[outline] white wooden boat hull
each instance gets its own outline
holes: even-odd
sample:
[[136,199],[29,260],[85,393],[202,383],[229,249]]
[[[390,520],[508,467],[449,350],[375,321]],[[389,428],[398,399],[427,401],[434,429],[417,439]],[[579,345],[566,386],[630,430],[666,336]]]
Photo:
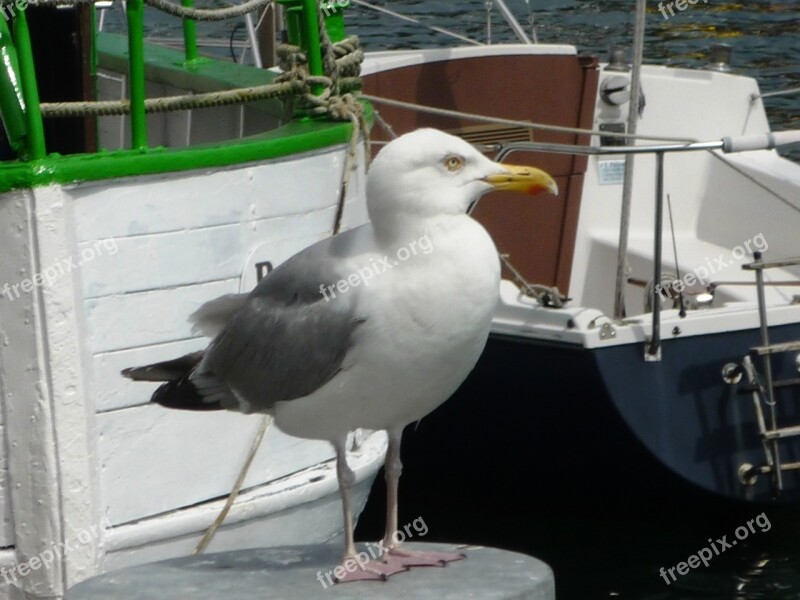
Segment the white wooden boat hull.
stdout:
[[[248,291],[256,282],[256,265],[276,265],[304,247],[332,234],[345,152],[343,145],[285,158],[220,168],[16,190],[4,193],[0,205],[5,257],[0,266],[0,332],[0,378],[4,395],[0,431],[6,452],[0,454],[0,546],[0,583],[8,590],[18,588],[34,597],[60,596],[68,586],[104,570],[187,553],[211,521],[231,488],[256,431],[260,417],[225,413],[196,414],[170,411],[147,403],[156,385],[130,382],[118,375],[122,368],[177,356],[204,347],[209,341],[193,333],[185,318],[204,302],[222,294]],[[213,547],[218,549],[322,541],[341,533],[341,513],[328,443],[294,439],[271,427],[244,484],[245,495]],[[386,442],[383,434],[372,434],[352,457],[359,473],[358,504],[362,504],[382,460]],[[363,156],[345,204],[344,227],[365,221]],[[44,568],[30,568],[59,544],[68,544],[71,552]]]

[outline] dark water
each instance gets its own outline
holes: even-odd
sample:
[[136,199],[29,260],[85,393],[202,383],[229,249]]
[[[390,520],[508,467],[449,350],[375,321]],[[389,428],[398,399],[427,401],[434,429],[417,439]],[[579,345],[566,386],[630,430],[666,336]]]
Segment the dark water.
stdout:
[[[712,43],[727,43],[734,47],[734,65],[737,71],[758,78],[764,92],[800,86],[800,4],[795,0],[732,2],[712,0],[703,5],[703,0],[665,20],[657,8],[658,3],[650,0],[644,56],[646,61],[681,66],[699,66],[704,63],[707,49]],[[631,46],[634,0],[577,1],[573,0],[508,0],[509,5],[524,26],[533,17],[540,42],[573,44],[580,50],[605,56],[609,47],[618,44]],[[369,48],[393,48],[442,45],[450,43],[445,36],[356,7],[348,13],[348,21]],[[467,35],[479,41],[486,41],[486,13],[483,0],[467,0],[458,2],[420,1],[384,3],[388,8],[422,17],[426,21]],[[773,123],[786,128],[800,127],[800,94],[789,98],[769,100],[768,104]],[[495,9],[493,14],[493,42],[516,40]]]

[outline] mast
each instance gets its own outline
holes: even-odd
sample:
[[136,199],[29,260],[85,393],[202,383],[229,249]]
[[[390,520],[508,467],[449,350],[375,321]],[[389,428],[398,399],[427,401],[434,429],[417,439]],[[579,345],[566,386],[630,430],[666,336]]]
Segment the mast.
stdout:
[[502,15],[510,27],[521,41],[526,44],[533,44],[520,24],[516,19],[513,14],[507,6],[504,0],[494,0],[498,7]]
[[[614,306],[614,318],[618,320],[626,316],[625,304],[626,266],[632,194],[634,155],[629,153],[625,158],[625,162],[619,236]],[[646,0],[637,0],[634,36],[633,61],[631,72],[631,96],[629,104],[629,109],[627,129],[628,134],[632,135],[636,133],[639,114],[641,84],[640,83],[644,38],[646,9]]]

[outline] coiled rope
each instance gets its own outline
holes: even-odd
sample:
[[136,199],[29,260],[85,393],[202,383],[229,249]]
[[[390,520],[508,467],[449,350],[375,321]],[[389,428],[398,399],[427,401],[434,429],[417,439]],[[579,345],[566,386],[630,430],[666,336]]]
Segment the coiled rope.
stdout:
[[[357,36],[351,36],[334,44],[328,37],[322,12],[318,5],[317,9],[325,76],[312,76],[308,74],[306,58],[299,47],[286,44],[277,47],[283,73],[270,84],[203,93],[144,99],[145,113],[157,113],[215,107],[272,99],[301,98],[301,104],[312,115],[328,115],[335,120],[352,120],[351,114],[361,121],[361,107],[349,93],[361,89],[360,70],[363,55]],[[181,6],[167,0],[143,0],[151,7],[174,16],[200,21],[214,21],[239,17],[268,5],[272,5],[274,0],[249,0],[237,6],[215,9],[201,9]],[[130,114],[130,102],[126,100],[41,103],[42,116],[48,118],[92,116],[116,116]],[[42,6],[89,3],[95,0],[30,0],[29,5]],[[312,93],[312,88],[322,88],[322,93]],[[4,4],[10,0],[1,0],[0,4]]]
[[[353,127],[342,175],[339,198],[334,222],[333,235],[339,233],[351,174],[357,165],[357,150],[359,137],[363,139],[365,160],[369,161],[370,154],[369,139],[363,108],[351,92],[361,89],[362,83],[358,75],[363,56],[357,36],[351,36],[335,44],[331,43],[325,27],[322,11],[318,9],[320,40],[325,76],[310,76],[307,70],[307,58],[300,47],[284,44],[278,47],[277,52],[283,73],[275,80],[289,82],[302,81],[305,92],[292,98],[296,102],[300,102],[300,108],[312,115],[326,115],[333,120],[350,121]],[[324,89],[319,93],[312,93],[313,84],[321,84]]]
[[[339,94],[355,91],[361,88],[361,81],[358,77],[363,56],[357,36],[352,36],[331,45],[334,58],[328,65],[330,75],[320,76],[309,76],[307,70],[307,59],[298,46],[283,45],[279,47],[279,55],[284,73],[278,76],[273,83],[262,85],[196,94],[191,94],[145,99],[145,113],[154,113],[215,107],[272,99],[301,97],[313,115],[329,114],[333,120],[347,120],[342,108],[342,101],[336,99]],[[41,103],[42,116],[48,118],[92,116],[110,116],[130,114],[130,102],[126,98],[121,100]],[[318,96],[312,93],[311,87],[317,85],[323,88],[322,94]],[[354,99],[348,105],[356,104]],[[336,87],[338,94],[332,92]]]

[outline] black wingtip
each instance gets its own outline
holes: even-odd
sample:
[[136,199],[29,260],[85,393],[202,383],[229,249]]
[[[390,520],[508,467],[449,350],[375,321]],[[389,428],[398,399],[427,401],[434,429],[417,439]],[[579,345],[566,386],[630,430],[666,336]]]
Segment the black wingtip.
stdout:
[[187,375],[176,381],[167,382],[158,387],[151,398],[152,402],[171,409],[199,411],[205,411],[222,410],[223,406],[218,402],[209,402],[204,400],[193,383]]
[[151,402],[172,409],[200,411],[220,410],[224,408],[220,402],[214,402],[204,401],[203,397],[198,391],[190,376],[200,362],[203,356],[203,351],[188,354],[174,359],[140,367],[124,368],[120,375],[136,381],[163,382],[152,395]]

